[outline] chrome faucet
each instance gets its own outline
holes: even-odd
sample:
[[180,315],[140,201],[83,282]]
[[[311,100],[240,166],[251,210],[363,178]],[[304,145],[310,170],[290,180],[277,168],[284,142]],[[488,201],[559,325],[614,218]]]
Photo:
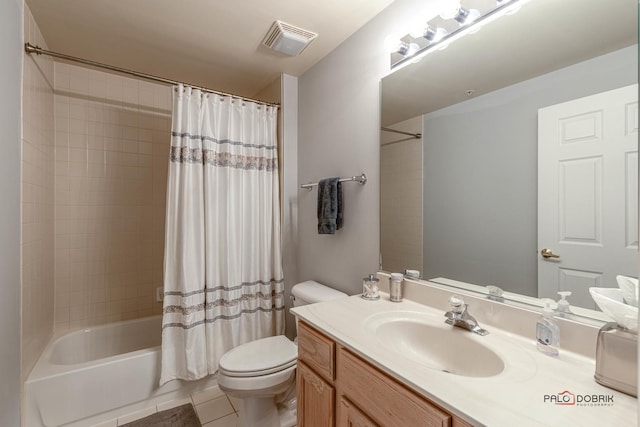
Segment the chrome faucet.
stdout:
[[479,326],[475,318],[468,313],[468,305],[459,297],[454,295],[449,298],[449,303],[452,309],[444,314],[446,318],[445,323],[450,325],[466,329],[482,336],[489,334],[489,332]]

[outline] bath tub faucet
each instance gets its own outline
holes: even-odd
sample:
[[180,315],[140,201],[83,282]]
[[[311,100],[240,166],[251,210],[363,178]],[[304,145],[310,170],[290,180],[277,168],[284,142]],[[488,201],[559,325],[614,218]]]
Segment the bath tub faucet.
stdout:
[[471,331],[482,336],[487,335],[489,332],[479,326],[475,318],[468,313],[468,305],[459,297],[454,295],[449,298],[449,303],[452,309],[444,314],[446,318],[445,323]]

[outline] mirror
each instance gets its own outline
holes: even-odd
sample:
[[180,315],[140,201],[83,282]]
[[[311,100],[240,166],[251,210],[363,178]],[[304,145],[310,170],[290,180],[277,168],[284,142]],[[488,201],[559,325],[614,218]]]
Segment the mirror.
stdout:
[[[634,148],[627,153],[629,174],[617,184],[632,198],[626,199],[627,210],[612,221],[627,226],[624,259],[617,259],[614,276],[599,274],[604,267],[583,262],[579,268],[563,268],[566,258],[543,258],[539,252],[544,248],[564,255],[563,249],[577,245],[579,238],[540,244],[538,234],[547,215],[537,213],[550,198],[539,193],[538,110],[635,84],[638,80],[637,56],[638,1],[632,0],[605,2],[599,0],[534,0],[524,4],[518,13],[492,21],[475,34],[466,35],[442,50],[434,50],[417,62],[401,67],[382,79],[381,131],[381,268],[386,271],[420,270],[422,278],[456,286],[468,283],[481,286],[494,285],[506,290],[513,299],[544,296],[558,300],[557,290],[569,290],[574,293],[568,298],[573,307],[596,308],[588,292],[588,286],[616,287],[615,274],[638,277],[637,242],[637,99],[626,111]],[[539,279],[547,280],[538,268],[555,267],[558,283],[550,290],[540,291]],[[563,226],[569,229],[589,228],[589,214]],[[563,130],[588,131],[582,124],[569,124]],[[595,213],[591,223],[610,219]],[[559,211],[557,205],[547,211]],[[594,206],[603,201],[591,201]]]

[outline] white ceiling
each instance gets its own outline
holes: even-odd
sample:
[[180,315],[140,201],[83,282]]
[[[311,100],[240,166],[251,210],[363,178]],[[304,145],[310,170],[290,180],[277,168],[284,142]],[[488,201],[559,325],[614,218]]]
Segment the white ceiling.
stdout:
[[[394,0],[129,0],[26,0],[50,50],[180,81],[246,96],[253,96],[276,79],[282,73],[298,76],[302,74]],[[320,34],[299,57],[289,57],[275,52],[261,45],[265,34],[276,19]]]

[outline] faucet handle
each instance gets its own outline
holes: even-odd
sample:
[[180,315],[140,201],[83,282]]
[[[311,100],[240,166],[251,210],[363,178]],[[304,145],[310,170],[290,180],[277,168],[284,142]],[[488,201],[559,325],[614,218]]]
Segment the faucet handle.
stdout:
[[451,307],[451,311],[458,314],[464,312],[466,307],[464,300],[460,297],[456,295],[452,295],[449,299],[449,303]]

